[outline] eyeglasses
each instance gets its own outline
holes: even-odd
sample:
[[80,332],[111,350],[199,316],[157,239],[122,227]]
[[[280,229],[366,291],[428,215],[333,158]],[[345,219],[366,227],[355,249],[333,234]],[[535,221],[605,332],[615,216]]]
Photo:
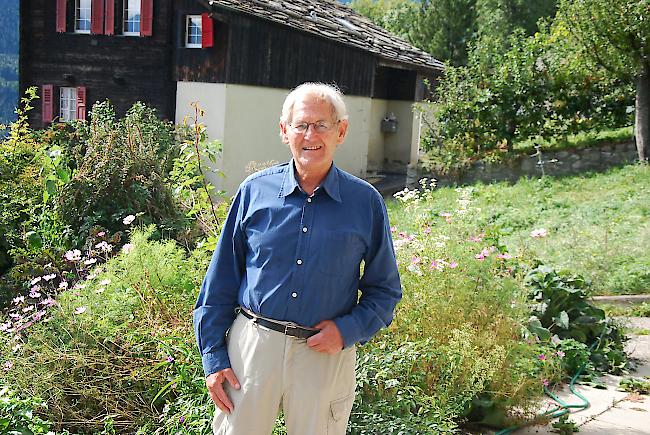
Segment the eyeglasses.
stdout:
[[323,121],[319,121],[312,123],[307,123],[303,122],[295,124],[288,124],[294,132],[302,134],[306,133],[309,128],[309,126],[313,126],[313,131],[316,133],[323,133],[331,130],[334,126],[340,122],[340,120],[334,123]]

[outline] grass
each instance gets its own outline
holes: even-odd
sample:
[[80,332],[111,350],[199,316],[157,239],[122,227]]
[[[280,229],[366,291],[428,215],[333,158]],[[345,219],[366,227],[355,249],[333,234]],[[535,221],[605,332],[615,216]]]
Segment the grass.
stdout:
[[[535,255],[546,263],[560,269],[567,268],[583,275],[592,281],[592,288],[595,294],[635,294],[650,293],[650,252],[647,248],[650,242],[650,167],[642,165],[632,165],[604,172],[561,178],[524,179],[511,186],[507,183],[481,184],[465,188],[470,192],[474,205],[480,209],[476,219],[481,228],[500,233],[501,239],[512,252],[527,252]],[[458,194],[454,188],[438,188],[427,206],[434,213],[449,212],[453,214],[458,207],[456,200]],[[389,201],[388,206],[392,224],[407,228],[410,224],[407,216],[396,201]],[[531,230],[545,228],[548,235],[542,238],[531,238]]]
[[539,137],[514,144],[515,153],[530,153],[535,151],[535,144],[541,145],[543,151],[558,151],[566,149],[586,148],[600,145],[606,143],[619,143],[633,140],[633,126],[629,126],[616,129],[600,131],[586,132],[582,132],[559,140],[555,139],[546,139]]
[[641,304],[637,304],[629,306],[624,306],[617,304],[602,304],[601,307],[606,312],[608,316],[613,317],[650,317],[650,303],[645,302]]

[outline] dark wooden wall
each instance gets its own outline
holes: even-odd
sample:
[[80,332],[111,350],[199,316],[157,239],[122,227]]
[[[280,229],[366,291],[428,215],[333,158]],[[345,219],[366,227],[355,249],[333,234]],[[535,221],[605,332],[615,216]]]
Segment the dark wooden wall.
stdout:
[[[67,33],[57,33],[55,27],[56,14],[55,7],[56,2],[52,0],[21,0],[21,92],[28,86],[55,85],[54,101],[55,115],[58,115],[59,97],[58,88],[66,86],[85,86],[87,91],[87,105],[89,110],[93,102],[108,99],[115,105],[118,116],[122,116],[134,102],[140,100],[157,109],[161,118],[174,119],[176,84],[172,77],[172,53],[171,49],[172,29],[172,0],[154,0],[153,37],[121,36],[121,25],[116,26],[119,32],[111,36],[103,35],[75,34],[73,30],[73,15],[69,13]],[[42,126],[40,100],[30,115],[30,123],[35,126]],[[121,17],[121,0],[116,7],[116,23]],[[68,0],[68,9],[72,9],[75,0]]]
[[230,23],[231,29],[228,55],[227,82],[231,83],[284,88],[292,88],[305,81],[319,81],[337,84],[345,94],[371,96],[373,77],[376,61],[369,53],[306,33],[290,29],[284,26],[246,15],[232,14]]
[[220,15],[213,17],[214,27],[214,46],[209,48],[185,48],[185,27],[187,15],[200,15],[208,10],[196,0],[174,0],[173,39],[173,49],[174,55],[173,78],[178,81],[188,81],[214,83],[226,83],[226,66],[229,30],[228,17]]

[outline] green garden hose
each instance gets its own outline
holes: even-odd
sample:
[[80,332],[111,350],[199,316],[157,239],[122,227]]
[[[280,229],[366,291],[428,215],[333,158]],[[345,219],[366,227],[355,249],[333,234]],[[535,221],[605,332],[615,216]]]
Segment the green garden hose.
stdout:
[[[552,419],[560,417],[571,412],[572,409],[582,410],[586,409],[590,406],[590,402],[579,392],[575,388],[575,383],[586,367],[589,361],[587,360],[570,380],[569,386],[571,393],[581,399],[583,403],[577,404],[568,404],[554,394],[546,387],[544,387],[545,393],[560,405],[552,409],[541,414],[541,417],[549,417]],[[506,435],[526,425],[519,425],[513,427],[507,428],[495,433],[495,435]],[[592,351],[601,340],[605,331],[603,331],[596,341],[589,347],[589,353],[593,352]]]

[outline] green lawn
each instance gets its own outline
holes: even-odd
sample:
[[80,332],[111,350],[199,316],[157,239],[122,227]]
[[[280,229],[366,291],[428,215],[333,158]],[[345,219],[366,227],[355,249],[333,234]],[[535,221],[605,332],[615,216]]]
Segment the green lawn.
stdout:
[[[525,250],[531,252],[546,263],[559,268],[567,268],[591,278],[595,294],[627,294],[650,293],[650,166],[631,165],[601,174],[588,174],[564,178],[526,179],[511,185],[506,183],[482,184],[464,188],[470,190],[474,207],[480,208],[476,224],[482,229],[500,231],[502,240],[513,254]],[[454,188],[439,188],[428,205],[433,213],[455,212],[458,194]],[[409,229],[412,224],[408,221],[396,201],[388,201],[391,223],[400,229]],[[531,238],[531,231],[546,228],[548,235],[542,238]]]

